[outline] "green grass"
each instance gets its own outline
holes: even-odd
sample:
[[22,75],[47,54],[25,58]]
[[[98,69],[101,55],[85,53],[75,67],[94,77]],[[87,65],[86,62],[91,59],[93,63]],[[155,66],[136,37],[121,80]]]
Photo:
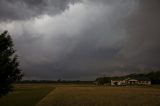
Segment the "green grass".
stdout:
[[54,90],[43,99],[39,102],[37,106],[160,106],[160,89],[157,87],[151,88],[153,87],[86,87],[88,86],[83,87],[73,86],[75,87],[67,86],[64,86],[60,87],[56,87],[56,89]]
[[14,91],[9,94],[10,95],[4,96],[1,98],[0,99],[0,106],[34,106],[44,97],[54,88],[53,86],[45,84],[18,84],[20,85],[15,85],[15,87]]

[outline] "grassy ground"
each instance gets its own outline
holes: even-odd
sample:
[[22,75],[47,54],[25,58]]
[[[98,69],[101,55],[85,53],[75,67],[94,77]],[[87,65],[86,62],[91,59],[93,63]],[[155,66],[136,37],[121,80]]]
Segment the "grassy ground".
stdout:
[[0,106],[34,106],[44,97],[54,88],[53,86],[44,84],[18,84],[20,85],[15,85],[15,90],[11,93],[8,95],[1,98],[0,99]]
[[160,106],[160,86],[140,87],[116,87],[104,86],[84,85],[72,85],[74,84],[64,85],[38,84],[20,84],[15,86],[15,88],[14,92],[10,93],[9,95],[5,96],[2,98],[0,98],[0,106]]
[[69,86],[64,86],[60,87],[60,86],[53,91],[49,94],[43,99],[39,102],[37,106],[160,106],[160,91],[159,87],[116,87],[90,87],[84,86],[86,87],[74,86],[75,87]]

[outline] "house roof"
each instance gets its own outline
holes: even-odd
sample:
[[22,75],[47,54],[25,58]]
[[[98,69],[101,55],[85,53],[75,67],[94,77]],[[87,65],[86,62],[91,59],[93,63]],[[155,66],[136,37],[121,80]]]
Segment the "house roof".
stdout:
[[129,78],[123,77],[114,77],[110,80],[116,81],[127,80],[131,80],[132,78],[132,80],[145,81],[150,81],[150,79],[146,77],[133,77]]
[[111,79],[111,80],[116,81],[125,80],[127,78],[119,77],[114,77],[112,78]]
[[139,81],[136,79],[130,79],[127,81]]

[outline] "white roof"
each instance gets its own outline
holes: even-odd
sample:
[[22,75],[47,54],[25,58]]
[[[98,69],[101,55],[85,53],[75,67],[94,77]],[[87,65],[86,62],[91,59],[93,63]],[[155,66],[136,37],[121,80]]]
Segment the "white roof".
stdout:
[[130,79],[127,81],[139,81],[135,79],[134,79]]

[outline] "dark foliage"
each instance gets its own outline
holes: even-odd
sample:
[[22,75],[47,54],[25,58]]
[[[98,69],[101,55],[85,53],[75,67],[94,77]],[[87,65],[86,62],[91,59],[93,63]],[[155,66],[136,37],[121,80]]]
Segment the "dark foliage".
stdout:
[[98,85],[102,85],[106,83],[110,83],[111,79],[111,77],[103,77],[101,78],[97,78],[96,81]]
[[12,90],[12,86],[11,84],[21,79],[22,78],[22,74],[20,69],[18,68],[19,66],[19,62],[17,60],[17,54],[16,56],[15,51],[13,47],[13,42],[11,37],[7,31],[5,31],[1,34],[0,35],[0,98],[3,95],[7,94],[8,92]]
[[23,80],[15,83],[24,84],[37,83],[46,83],[59,84],[93,84],[93,81],[87,81],[73,80],[56,80],[58,81],[50,80]]
[[158,72],[152,72],[145,75],[151,80],[152,84],[160,84],[160,71],[156,71]]

